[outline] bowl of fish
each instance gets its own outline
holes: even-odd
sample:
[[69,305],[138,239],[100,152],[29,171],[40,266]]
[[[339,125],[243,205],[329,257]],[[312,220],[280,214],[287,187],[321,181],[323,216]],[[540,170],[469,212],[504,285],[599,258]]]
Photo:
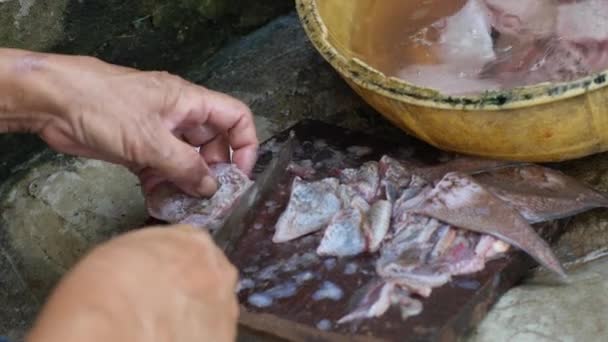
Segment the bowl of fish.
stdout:
[[320,53],[361,97],[394,124],[410,134],[443,150],[491,158],[538,162],[551,162],[572,159],[608,150],[607,74],[608,66],[608,2],[601,0],[458,0],[447,2],[439,0],[360,0],[354,1],[332,0],[296,0],[299,16],[307,35]]

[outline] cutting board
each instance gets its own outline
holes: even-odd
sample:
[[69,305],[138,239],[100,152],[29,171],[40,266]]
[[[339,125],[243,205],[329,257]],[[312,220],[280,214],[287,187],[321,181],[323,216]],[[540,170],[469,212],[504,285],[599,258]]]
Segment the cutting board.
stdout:
[[[256,209],[257,213],[238,243],[234,253],[228,256],[241,272],[242,288],[238,293],[241,310],[239,321],[242,341],[271,341],[276,340],[299,341],[454,341],[463,336],[484,318],[488,311],[501,295],[523,278],[535,263],[523,253],[513,250],[503,258],[489,262],[484,270],[472,275],[454,277],[450,283],[435,289],[429,298],[422,300],[425,309],[419,315],[403,320],[397,308],[391,308],[384,316],[351,324],[337,325],[336,321],[350,312],[367,285],[374,279],[373,257],[366,255],[350,258],[315,257],[315,250],[322,236],[321,232],[287,243],[275,244],[271,241],[276,221],[286,206],[289,196],[289,187],[294,175],[287,175],[277,181],[276,192]],[[447,155],[432,147],[404,136],[400,143],[377,136],[371,136],[315,121],[303,121],[261,144],[261,154],[253,174],[260,174],[292,129],[300,142],[293,161],[309,160],[316,167],[315,179],[334,175],[337,168],[356,167],[369,160],[378,160],[384,154],[425,163],[436,163]],[[268,306],[252,305],[251,296],[277,286],[285,291],[285,296]],[[341,298],[315,300],[315,293],[326,282],[330,282],[340,289]],[[558,236],[564,226],[559,221],[534,227],[549,241]]]

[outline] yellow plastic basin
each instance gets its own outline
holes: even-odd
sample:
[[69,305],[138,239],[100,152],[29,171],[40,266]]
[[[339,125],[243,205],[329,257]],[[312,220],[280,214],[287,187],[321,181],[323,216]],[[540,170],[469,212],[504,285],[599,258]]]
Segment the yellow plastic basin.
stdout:
[[568,83],[545,83],[506,91],[490,92],[477,96],[456,97],[444,95],[435,90],[422,88],[384,74],[368,65],[353,50],[352,38],[375,33],[361,31],[360,18],[376,15],[373,11],[373,0],[296,0],[299,17],[308,36],[318,51],[342,76],[351,87],[366,101],[384,116],[403,130],[439,148],[450,151],[486,157],[537,162],[547,162],[568,160],[608,150],[608,91],[606,87],[608,71]]

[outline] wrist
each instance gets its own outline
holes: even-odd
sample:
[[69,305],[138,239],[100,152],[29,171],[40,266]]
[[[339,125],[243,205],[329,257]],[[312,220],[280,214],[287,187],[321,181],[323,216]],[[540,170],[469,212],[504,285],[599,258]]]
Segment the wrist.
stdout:
[[30,132],[37,133],[46,123],[62,113],[58,87],[53,84],[53,76],[56,72],[52,66],[53,55],[14,49],[8,49],[0,48],[0,133],[13,132]]

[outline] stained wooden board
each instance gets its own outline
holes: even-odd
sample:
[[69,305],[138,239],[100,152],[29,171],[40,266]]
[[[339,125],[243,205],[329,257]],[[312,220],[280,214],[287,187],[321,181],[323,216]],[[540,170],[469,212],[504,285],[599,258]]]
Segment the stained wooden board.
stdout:
[[[228,256],[241,272],[241,278],[254,280],[255,288],[242,289],[238,295],[241,306],[240,325],[256,340],[323,341],[455,341],[479,322],[502,294],[517,283],[535,263],[521,252],[511,251],[503,258],[489,262],[484,270],[472,275],[454,277],[451,282],[440,288],[435,289],[429,298],[422,300],[424,309],[420,315],[403,320],[397,308],[392,308],[382,317],[353,324],[336,325],[336,321],[348,313],[367,284],[376,278],[373,266],[375,255],[367,255],[342,259],[324,257],[314,260],[315,250],[322,236],[321,232],[287,243],[275,244],[271,241],[275,223],[287,204],[292,175],[288,175],[278,181],[273,196],[256,208],[256,217],[238,243],[234,253]],[[378,160],[385,153],[397,158],[427,163],[437,162],[443,156],[441,152],[423,143],[408,141],[406,146],[314,121],[304,121],[261,144],[261,156],[253,175],[262,171],[271,159],[281,141],[285,140],[290,130],[294,130],[300,142],[294,161],[311,160],[317,170],[315,178],[323,178],[334,174],[335,168],[356,167],[369,160]],[[249,303],[250,296],[301,277],[307,271],[315,277],[299,284],[293,295],[275,301],[269,307],[256,307]],[[342,289],[343,297],[338,300],[314,300],[314,294],[327,280]],[[548,241],[558,236],[561,226],[558,222],[537,227]],[[327,331],[318,330],[316,326],[322,320],[329,320],[332,327]],[[272,268],[280,268],[271,279],[259,279],[261,274],[269,274]],[[351,274],[346,273],[349,264],[357,264],[357,271]],[[371,148],[371,154],[360,155],[361,147]],[[293,260],[304,261],[293,266]]]

